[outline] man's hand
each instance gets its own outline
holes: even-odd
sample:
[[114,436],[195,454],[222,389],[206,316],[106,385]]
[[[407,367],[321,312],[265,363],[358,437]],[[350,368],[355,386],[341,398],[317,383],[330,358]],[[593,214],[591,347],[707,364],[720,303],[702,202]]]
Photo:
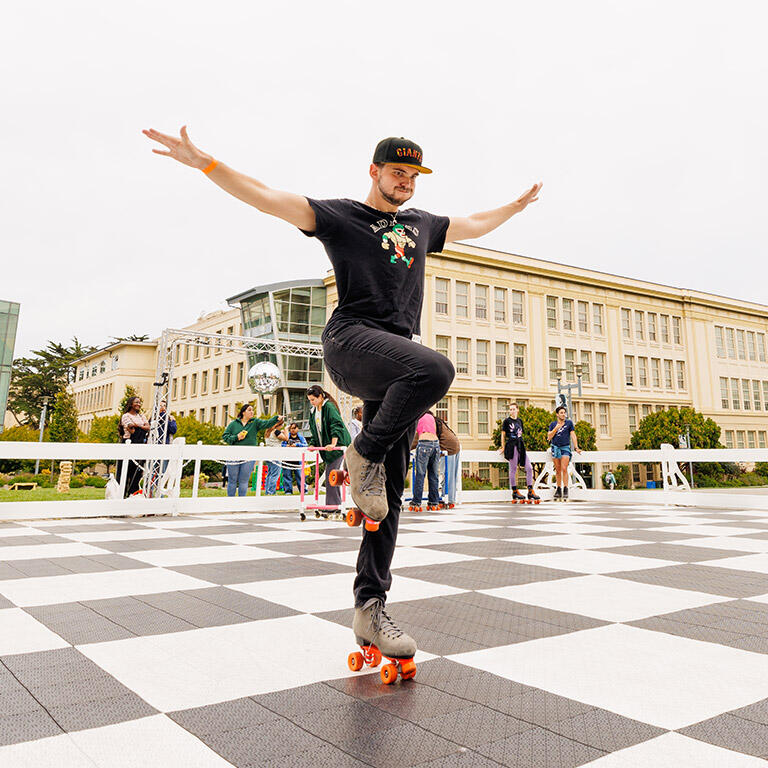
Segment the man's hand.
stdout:
[[186,126],[182,126],[180,130],[180,139],[152,129],[146,129],[141,132],[149,138],[163,145],[168,150],[152,149],[153,153],[172,158],[185,165],[202,170],[210,164],[213,158],[204,153],[193,144],[189,138]]
[[493,210],[474,214],[467,217],[451,217],[449,226],[446,235],[446,241],[451,242],[460,240],[477,238],[495,229],[514,215],[522,211],[530,204],[538,200],[538,196],[543,184],[540,182],[534,185],[514,202]]
[[247,430],[242,430],[238,433],[237,438],[238,440],[242,440],[246,437],[248,433]]

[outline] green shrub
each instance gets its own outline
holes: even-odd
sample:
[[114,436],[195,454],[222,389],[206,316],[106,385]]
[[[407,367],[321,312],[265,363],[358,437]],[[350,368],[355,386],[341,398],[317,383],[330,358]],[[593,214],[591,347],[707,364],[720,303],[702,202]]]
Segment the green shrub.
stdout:
[[84,484],[91,487],[102,488],[106,487],[107,482],[106,478],[95,476],[90,476],[84,479]]
[[70,488],[81,488],[86,485],[86,481],[81,477],[76,476],[72,476],[70,483]]

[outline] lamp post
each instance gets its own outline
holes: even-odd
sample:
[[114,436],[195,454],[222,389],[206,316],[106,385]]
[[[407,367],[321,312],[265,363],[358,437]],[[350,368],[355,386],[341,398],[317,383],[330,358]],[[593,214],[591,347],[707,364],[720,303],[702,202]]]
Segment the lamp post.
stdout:
[[[47,408],[49,400],[49,397],[43,397],[43,404],[40,417],[39,440],[40,444],[43,440],[43,436],[47,412]],[[39,456],[36,461],[35,468],[35,475],[37,475],[39,470],[39,461],[40,463]]]
[[573,417],[572,404],[572,398],[571,391],[575,389],[580,398],[582,395],[582,364],[576,363],[573,368],[578,380],[574,383],[569,383],[563,384],[561,380],[566,370],[565,368],[557,368],[557,388],[558,402],[564,397],[568,410],[569,416]]

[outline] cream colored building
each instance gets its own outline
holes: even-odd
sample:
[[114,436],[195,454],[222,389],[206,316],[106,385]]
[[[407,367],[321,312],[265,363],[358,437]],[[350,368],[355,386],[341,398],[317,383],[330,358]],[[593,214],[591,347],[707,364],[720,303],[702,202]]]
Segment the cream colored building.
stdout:
[[[421,341],[449,356],[458,371],[452,388],[436,409],[458,433],[465,448],[487,449],[497,420],[505,417],[511,400],[552,409],[559,371],[564,383],[574,383],[581,369],[583,396],[573,396],[575,419],[584,419],[594,425],[599,449],[624,449],[641,418],[652,411],[690,405],[716,421],[722,428],[722,442],[733,447],[765,447],[768,428],[768,364],[766,360],[767,306],[462,244],[447,244],[442,253],[428,255]],[[337,301],[332,273],[326,278],[329,306]]]

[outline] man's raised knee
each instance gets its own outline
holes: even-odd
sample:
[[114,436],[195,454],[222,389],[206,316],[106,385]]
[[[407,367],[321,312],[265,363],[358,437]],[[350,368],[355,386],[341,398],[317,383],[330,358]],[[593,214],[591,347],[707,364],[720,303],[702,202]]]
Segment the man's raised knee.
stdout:
[[439,359],[436,364],[431,376],[431,383],[437,391],[439,389],[441,393],[439,399],[441,399],[448,391],[455,377],[455,370],[451,361],[443,355],[439,355]]

